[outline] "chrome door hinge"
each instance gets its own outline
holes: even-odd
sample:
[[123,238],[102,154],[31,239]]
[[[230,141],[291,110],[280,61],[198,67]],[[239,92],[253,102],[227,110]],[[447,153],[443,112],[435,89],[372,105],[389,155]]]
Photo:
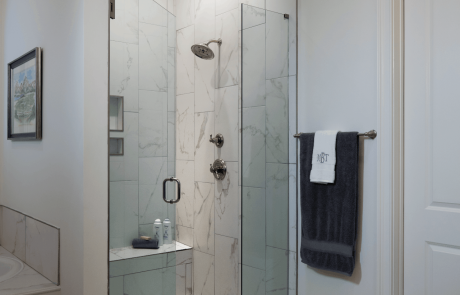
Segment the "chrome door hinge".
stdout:
[[115,19],[115,0],[110,0],[110,17],[111,19]]

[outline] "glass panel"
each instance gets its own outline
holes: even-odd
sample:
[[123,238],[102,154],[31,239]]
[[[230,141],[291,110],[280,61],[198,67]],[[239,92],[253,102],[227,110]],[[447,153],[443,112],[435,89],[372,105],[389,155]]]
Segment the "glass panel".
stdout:
[[[117,130],[110,132],[110,136],[123,143],[123,154],[118,156],[110,156],[110,210],[109,214],[110,224],[109,242],[110,246],[109,277],[110,294],[139,294],[176,295],[176,250],[178,246],[175,240],[176,205],[163,202],[163,181],[167,178],[176,177],[175,160],[176,160],[175,137],[176,114],[175,97],[176,77],[175,68],[176,38],[175,17],[155,1],[139,1],[139,7],[129,2],[117,7],[116,20],[111,20],[110,69],[110,95],[123,98],[123,103],[117,104],[117,109],[113,111],[112,122],[119,123],[114,119],[123,118],[123,129],[117,126]],[[133,240],[145,236],[154,238],[157,232],[154,224],[157,219],[161,221],[159,240],[164,242],[158,249],[132,249]],[[167,182],[166,195],[167,200],[176,199],[177,190],[175,182]],[[179,249],[184,250],[188,247],[181,245]],[[167,225],[166,219],[170,221],[169,230]],[[166,239],[169,233],[171,243]],[[124,115],[114,118],[119,113]]]
[[241,163],[242,211],[242,294],[289,294],[289,261],[295,256],[295,252],[290,252],[289,243],[289,71],[289,54],[288,50],[289,20],[282,14],[242,4],[242,85],[241,120],[242,128],[241,143],[242,159]]

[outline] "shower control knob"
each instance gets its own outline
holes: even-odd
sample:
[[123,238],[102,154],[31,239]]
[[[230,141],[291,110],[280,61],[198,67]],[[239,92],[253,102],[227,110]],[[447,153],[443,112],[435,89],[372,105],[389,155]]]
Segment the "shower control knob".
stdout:
[[224,139],[223,135],[219,133],[219,135],[218,133],[214,139],[211,134],[210,136],[210,140],[209,140],[210,142],[215,144],[217,146],[215,147],[221,148],[224,144]]
[[223,180],[225,178],[227,171],[227,169],[225,161],[221,159],[216,159],[213,164],[210,164],[210,172],[214,174],[215,179],[219,180]]

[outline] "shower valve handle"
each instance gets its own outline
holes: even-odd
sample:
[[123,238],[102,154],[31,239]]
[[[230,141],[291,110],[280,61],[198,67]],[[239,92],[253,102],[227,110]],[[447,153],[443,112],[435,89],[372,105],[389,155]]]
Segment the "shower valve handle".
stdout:
[[217,146],[215,147],[221,148],[224,144],[224,139],[223,135],[219,133],[219,135],[218,133],[214,139],[211,134],[210,136],[210,140],[209,140],[210,142],[215,144]]

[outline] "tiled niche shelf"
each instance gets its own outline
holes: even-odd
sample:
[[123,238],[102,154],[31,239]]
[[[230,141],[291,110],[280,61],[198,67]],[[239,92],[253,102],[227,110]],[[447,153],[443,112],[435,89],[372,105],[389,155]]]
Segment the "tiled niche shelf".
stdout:
[[166,244],[159,247],[159,249],[135,249],[131,246],[127,247],[110,249],[110,261],[116,261],[121,260],[141,257],[162,254],[168,253],[172,253],[177,251],[188,250],[193,248],[191,247],[176,241],[171,244]]
[[110,138],[109,149],[109,154],[112,156],[123,156],[124,154],[124,139],[122,138]]
[[110,96],[109,111],[109,127],[110,131],[119,132],[123,132],[124,130],[124,97],[122,96]]

